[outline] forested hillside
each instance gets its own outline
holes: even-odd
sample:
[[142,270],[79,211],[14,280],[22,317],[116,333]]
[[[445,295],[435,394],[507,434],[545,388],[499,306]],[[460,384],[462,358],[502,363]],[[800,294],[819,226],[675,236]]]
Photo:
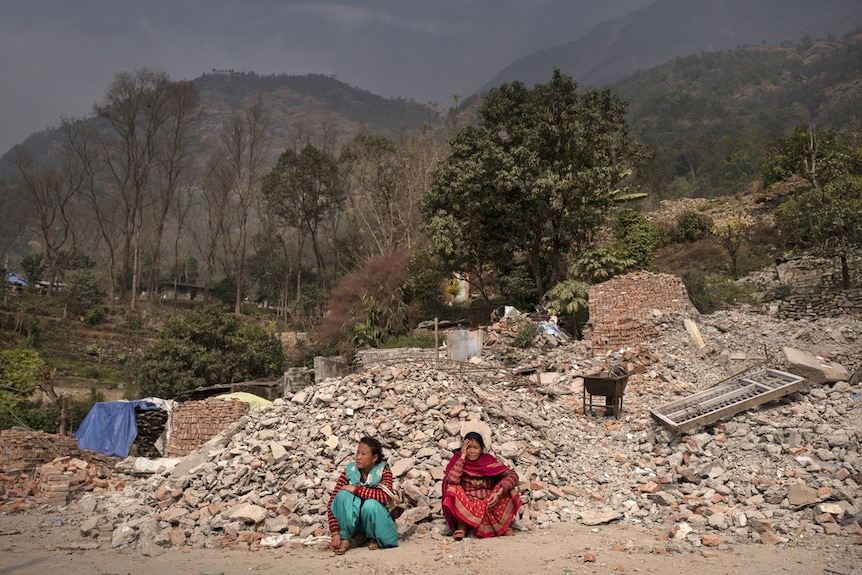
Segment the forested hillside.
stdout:
[[[437,113],[423,105],[404,99],[384,98],[322,74],[292,75],[260,75],[252,72],[222,71],[214,70],[191,81],[197,91],[202,105],[201,114],[203,118],[200,128],[204,138],[213,134],[218,126],[233,112],[247,107],[259,99],[268,112],[267,122],[272,138],[287,146],[293,133],[329,132],[342,142],[360,131],[395,136],[401,131],[415,130],[426,124],[440,122]],[[59,134],[57,129],[49,129],[33,134],[21,144],[37,156],[47,154],[49,149],[57,143]],[[11,151],[4,151],[0,162],[0,180],[17,176],[10,163]],[[80,120],[92,121],[94,117],[88,116]]]
[[731,50],[745,46],[763,46],[795,41],[807,35],[814,38],[841,37],[862,24],[862,3],[852,0],[728,0],[716,1],[658,0],[641,10],[625,17],[605,22],[597,26],[588,34],[569,43],[547,49],[520,59],[498,73],[485,87],[489,88],[518,79],[529,86],[546,80],[554,68],[574,77],[582,86],[601,87],[622,79],[638,71],[647,70],[678,57],[707,52]]
[[646,182],[655,199],[667,197],[712,197],[740,192],[756,176],[763,147],[769,140],[787,135],[795,126],[809,125],[816,129],[858,129],[859,112],[862,108],[862,32],[857,31],[840,40],[816,40],[807,37],[798,43],[744,48],[726,52],[712,52],[680,58],[661,66],[634,75],[612,85],[611,90],[629,101],[629,120],[635,137],[655,148],[656,160]]
[[259,97],[270,112],[274,133],[287,139],[292,125],[305,124],[310,128],[330,120],[343,134],[342,139],[361,130],[371,133],[393,136],[402,130],[415,130],[425,122],[436,122],[436,115],[423,105],[404,99],[383,98],[356,87],[350,86],[334,78],[318,74],[298,75],[260,75],[249,72],[214,72],[192,80],[206,106],[207,112],[215,120],[246,105],[252,100]]

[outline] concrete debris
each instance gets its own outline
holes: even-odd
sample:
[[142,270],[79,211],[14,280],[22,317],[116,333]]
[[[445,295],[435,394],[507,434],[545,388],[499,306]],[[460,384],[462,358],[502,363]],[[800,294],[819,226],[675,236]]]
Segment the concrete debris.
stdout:
[[[705,348],[694,347],[681,317],[665,313],[652,317],[658,336],[640,347],[623,349],[596,357],[578,340],[541,350],[507,347],[499,337],[476,357],[480,363],[436,364],[425,357],[363,367],[354,374],[321,381],[252,411],[171,468],[155,466],[144,478],[119,473],[67,503],[63,514],[80,523],[82,537],[98,541],[102,548],[138,549],[151,554],[165,548],[237,548],[326,546],[326,505],[338,473],[351,458],[361,435],[380,437],[405,500],[411,505],[398,521],[400,537],[437,536],[447,530],[439,510],[444,465],[460,443],[460,429],[467,420],[481,421],[492,429],[492,452],[519,472],[524,505],[516,523],[521,530],[540,529],[559,522],[621,522],[663,538],[667,552],[688,552],[738,541],[804,545],[815,535],[855,538],[862,507],[862,403],[859,390],[843,381],[809,388],[685,435],[676,435],[650,420],[649,409],[714,385],[739,369],[739,353],[754,363],[777,357],[793,336],[793,346],[850,366],[862,364],[862,321],[843,319],[791,323],[740,311],[715,313],[697,319]],[[622,363],[630,374],[622,418],[582,413],[582,375]],[[529,364],[557,374],[552,386],[567,393],[539,393],[538,382],[517,372]]]
[[836,363],[822,354],[817,356],[791,347],[784,347],[783,351],[787,365],[787,371],[801,376],[816,384],[831,383],[849,380],[850,374],[846,367]]

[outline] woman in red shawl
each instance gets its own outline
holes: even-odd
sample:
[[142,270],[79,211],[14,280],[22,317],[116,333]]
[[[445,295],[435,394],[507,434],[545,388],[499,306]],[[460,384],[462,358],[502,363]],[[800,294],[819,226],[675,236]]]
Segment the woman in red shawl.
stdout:
[[519,482],[517,473],[500,462],[492,455],[484,452],[484,440],[478,432],[470,432],[465,435],[461,450],[455,453],[447,466],[442,488],[443,492],[442,512],[455,540],[463,540],[468,529],[472,528],[477,537],[489,537],[515,534],[510,525],[521,505],[521,501],[515,488]]

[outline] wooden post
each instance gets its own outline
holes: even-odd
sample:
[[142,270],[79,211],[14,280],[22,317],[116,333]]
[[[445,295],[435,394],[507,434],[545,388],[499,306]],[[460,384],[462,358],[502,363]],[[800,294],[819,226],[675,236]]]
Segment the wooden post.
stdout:
[[435,369],[439,369],[439,324],[438,319],[436,316],[434,322],[435,346]]

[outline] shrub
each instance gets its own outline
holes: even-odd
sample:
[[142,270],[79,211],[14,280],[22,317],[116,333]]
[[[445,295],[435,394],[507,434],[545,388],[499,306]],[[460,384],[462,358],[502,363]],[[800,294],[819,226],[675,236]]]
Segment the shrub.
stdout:
[[635,261],[615,248],[604,246],[583,251],[578,259],[570,268],[569,273],[570,277],[577,278],[589,284],[595,284],[603,282],[623,273],[635,265]]
[[132,331],[137,331],[143,328],[146,322],[146,317],[141,311],[128,311],[125,316],[124,323],[126,328]]
[[385,342],[381,347],[386,348],[410,348],[433,349],[435,346],[435,339],[434,332],[426,329],[416,329],[407,334],[403,335]]
[[708,289],[705,275],[699,271],[689,270],[683,274],[682,279],[688,293],[690,301],[699,312],[705,314],[709,314],[719,309],[720,303],[717,297]]
[[633,268],[646,268],[650,264],[652,256],[659,244],[659,233],[643,215],[633,209],[624,209],[618,215],[614,223],[613,228],[615,239],[615,247],[624,257],[633,261]]
[[64,279],[65,285],[62,292],[65,300],[71,307],[85,309],[99,304],[104,300],[106,293],[92,270],[86,269],[78,269],[67,272]]
[[714,226],[714,220],[707,214],[692,211],[688,211],[683,213],[677,218],[675,238],[677,242],[693,242],[708,237],[711,233]]
[[317,331],[317,341],[321,344],[346,351],[355,347],[377,346],[384,340],[404,334],[416,320],[418,306],[408,302],[405,296],[404,286],[410,274],[408,253],[395,253],[372,258],[359,270],[341,279],[332,292],[329,309]]
[[532,322],[528,320],[521,323],[517,330],[515,337],[513,338],[512,345],[519,348],[527,348],[531,347],[536,335],[536,330],[537,326]]
[[223,311],[219,303],[193,310],[184,317],[170,317],[156,340],[145,351],[138,378],[144,396],[172,397],[181,392],[199,387],[277,376],[283,373],[285,358],[280,341],[272,328],[253,323],[247,323],[240,317]]
[[87,310],[81,317],[81,321],[85,324],[91,326],[97,325],[103,322],[105,318],[106,314],[104,307],[95,307]]

